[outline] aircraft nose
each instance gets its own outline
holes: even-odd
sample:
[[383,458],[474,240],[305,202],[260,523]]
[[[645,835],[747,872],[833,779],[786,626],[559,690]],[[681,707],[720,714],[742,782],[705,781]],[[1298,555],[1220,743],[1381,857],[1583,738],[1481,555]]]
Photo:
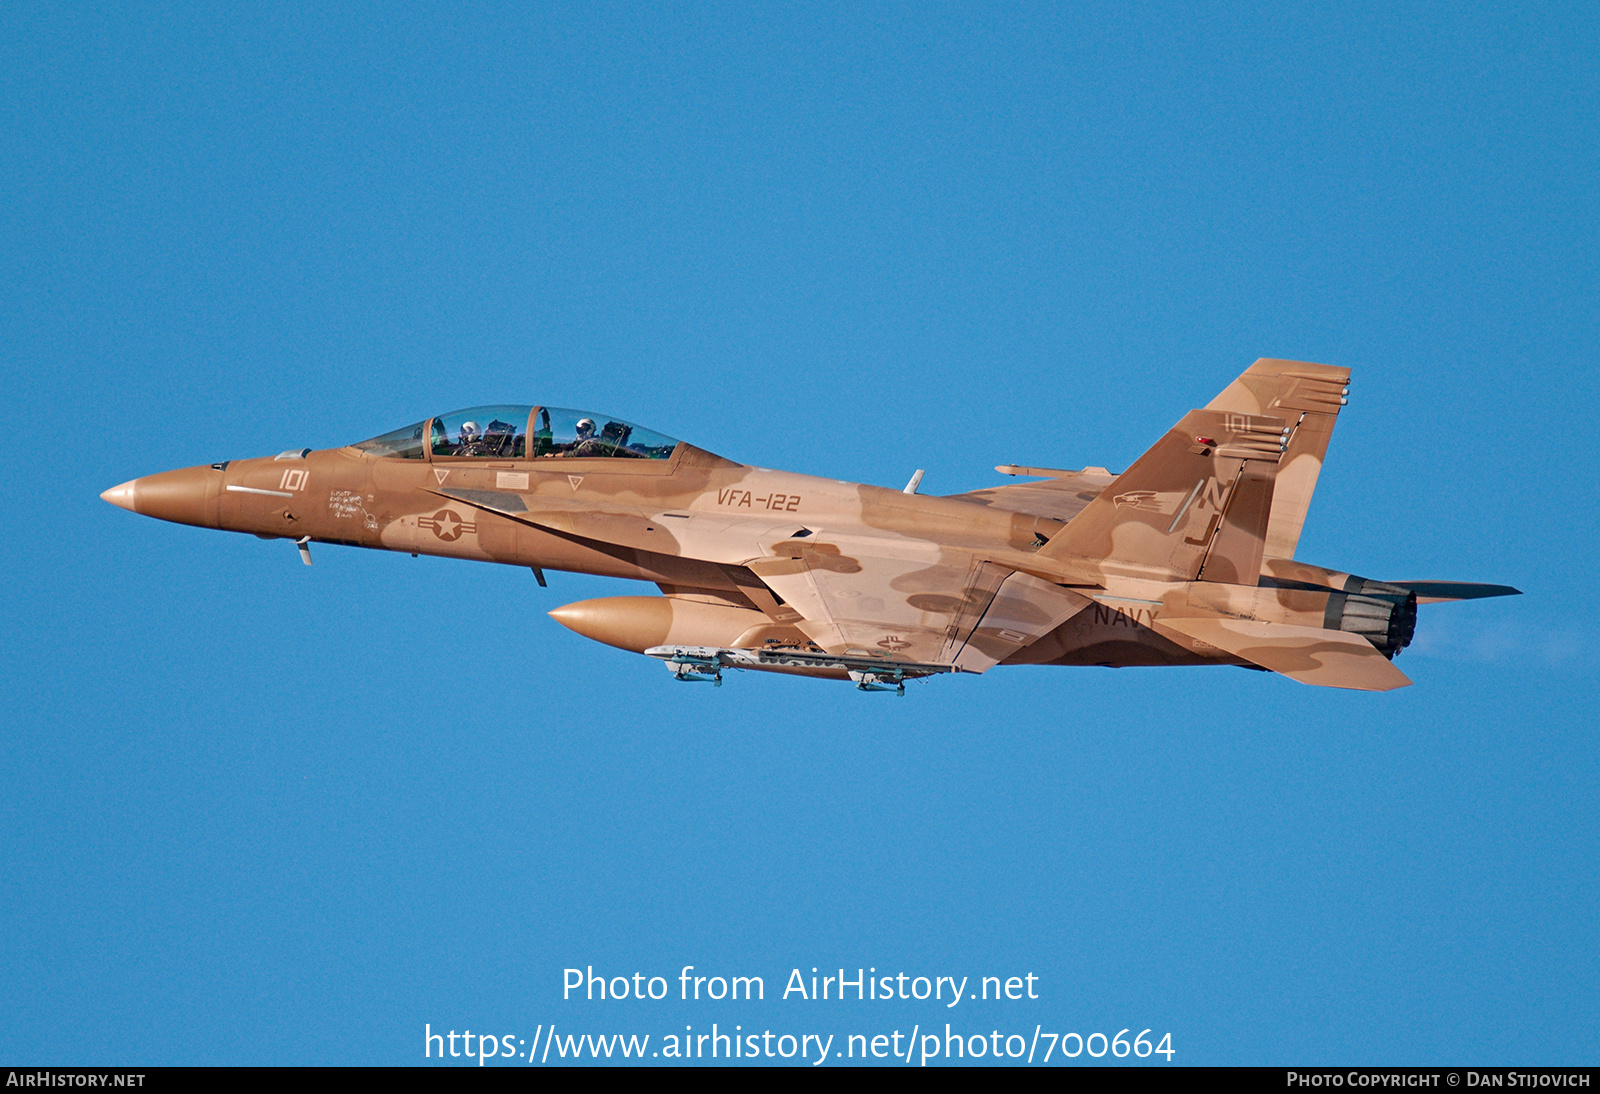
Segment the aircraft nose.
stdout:
[[207,527],[217,527],[217,481],[220,477],[206,467],[192,467],[139,478],[108,489],[100,495],[103,500],[132,512],[178,523]]
[[135,488],[138,480],[133,480],[108,489],[100,494],[102,500],[131,512],[138,512],[135,503]]

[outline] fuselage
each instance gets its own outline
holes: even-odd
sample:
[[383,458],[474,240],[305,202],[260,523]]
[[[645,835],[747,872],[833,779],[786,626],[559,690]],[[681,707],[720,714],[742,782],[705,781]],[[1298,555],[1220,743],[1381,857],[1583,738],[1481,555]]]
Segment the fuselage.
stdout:
[[563,605],[548,614],[583,636],[664,660],[679,679],[716,677],[724,666],[846,676],[868,690],[949,672],[981,673],[997,665],[1250,665],[1317,686],[1382,692],[1411,683],[1391,662],[1413,637],[1418,603],[1516,594],[1510,587],[1446,582],[1383,583],[1299,562],[1292,557],[1336,415],[1349,396],[1348,369],[1264,357],[1203,408],[1191,410],[1124,472],[1001,466],[998,471],[1048,479],[939,498],[916,493],[920,472],[903,491],[741,464],[613,416],[538,405],[481,406],[436,416],[350,446],[223,462],[147,476],[105,491],[105,501],[159,519],[297,542],[308,565],[311,543],[328,543],[528,567],[543,586],[547,569],[653,582],[663,595],[611,597]]
[[[933,660],[984,614],[986,571],[1032,574],[1072,602],[1054,609],[1061,620],[1013,648],[997,638],[988,663],[1158,665],[1246,662],[1203,643],[1179,644],[1152,627],[1162,613],[1204,612],[1329,627],[1329,604],[1347,575],[1269,559],[1264,585],[1152,581],[1102,568],[1086,572],[1037,553],[1066,522],[986,504],[969,496],[943,498],[751,466],[612,420],[601,431],[581,412],[498,406],[432,419],[359,445],[223,462],[151,475],[105,491],[106,501],[157,519],[309,544],[333,544],[497,563],[544,571],[567,571],[654,583],[664,595],[583,601],[550,614],[584,636],[637,652],[664,645],[813,649],[831,644],[815,625],[819,614],[828,615],[832,645],[877,657]],[[1274,566],[1291,568],[1282,582],[1269,580]],[[486,431],[468,416],[490,420]]]
[[[257,535],[600,575],[666,584],[732,588],[722,570],[738,562],[738,548],[717,550],[717,562],[686,555],[726,530],[731,518],[758,518],[785,539],[789,531],[826,529],[831,535],[914,539],[944,544],[959,554],[998,548],[1021,550],[1058,529],[1062,522],[1011,513],[967,502],[742,465],[681,442],[668,461],[573,458],[557,460],[496,460],[449,458],[395,459],[369,455],[351,447],[290,452],[276,457],[235,460],[155,474],[111,488],[102,497],[130,511],[178,523]],[[522,520],[499,510],[519,505],[537,513],[545,499],[575,513],[587,508],[614,522],[613,539],[603,544],[581,533],[550,530],[546,521]]]

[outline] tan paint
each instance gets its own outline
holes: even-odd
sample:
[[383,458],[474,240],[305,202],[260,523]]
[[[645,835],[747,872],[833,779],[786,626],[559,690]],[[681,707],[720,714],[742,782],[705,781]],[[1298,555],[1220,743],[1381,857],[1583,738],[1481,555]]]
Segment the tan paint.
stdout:
[[[952,669],[980,673],[997,664],[1109,665],[1220,664],[1260,666],[1317,685],[1384,691],[1408,682],[1388,661],[1409,640],[1418,601],[1513,592],[1502,587],[1434,586],[1428,595],[1292,560],[1348,380],[1348,369],[1263,358],[1202,409],[1189,412],[1125,473],[1002,464],[1007,473],[1047,475],[1046,481],[1005,485],[944,498],[740,465],[688,444],[597,449],[588,442],[534,446],[510,431],[539,423],[542,407],[493,436],[498,455],[480,458],[477,446],[424,443],[414,458],[351,447],[172,471],[124,483],[101,495],[114,505],[160,519],[254,534],[633,579],[657,584],[667,596],[606,598],[565,605],[550,614],[577,633],[633,652],[679,647],[790,650],[784,671],[879,680]],[[806,667],[812,655],[841,659],[824,668]]]

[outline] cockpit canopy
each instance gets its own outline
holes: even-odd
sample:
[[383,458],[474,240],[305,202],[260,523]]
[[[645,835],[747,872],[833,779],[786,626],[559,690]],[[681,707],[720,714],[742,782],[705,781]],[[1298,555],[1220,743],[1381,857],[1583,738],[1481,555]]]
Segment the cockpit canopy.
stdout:
[[472,458],[511,460],[559,458],[665,459],[671,456],[679,441],[604,414],[559,408],[528,406],[484,406],[440,415],[352,446],[375,456],[408,459],[445,459]]

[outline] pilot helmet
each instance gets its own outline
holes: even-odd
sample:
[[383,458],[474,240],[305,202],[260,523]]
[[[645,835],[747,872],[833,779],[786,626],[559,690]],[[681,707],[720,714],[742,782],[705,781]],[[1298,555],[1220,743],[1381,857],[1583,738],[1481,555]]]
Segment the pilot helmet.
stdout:
[[593,434],[595,430],[595,422],[589,418],[583,418],[578,421],[576,427],[577,433],[581,436]]
[[470,421],[463,423],[459,430],[463,443],[477,438],[479,431],[477,423]]

